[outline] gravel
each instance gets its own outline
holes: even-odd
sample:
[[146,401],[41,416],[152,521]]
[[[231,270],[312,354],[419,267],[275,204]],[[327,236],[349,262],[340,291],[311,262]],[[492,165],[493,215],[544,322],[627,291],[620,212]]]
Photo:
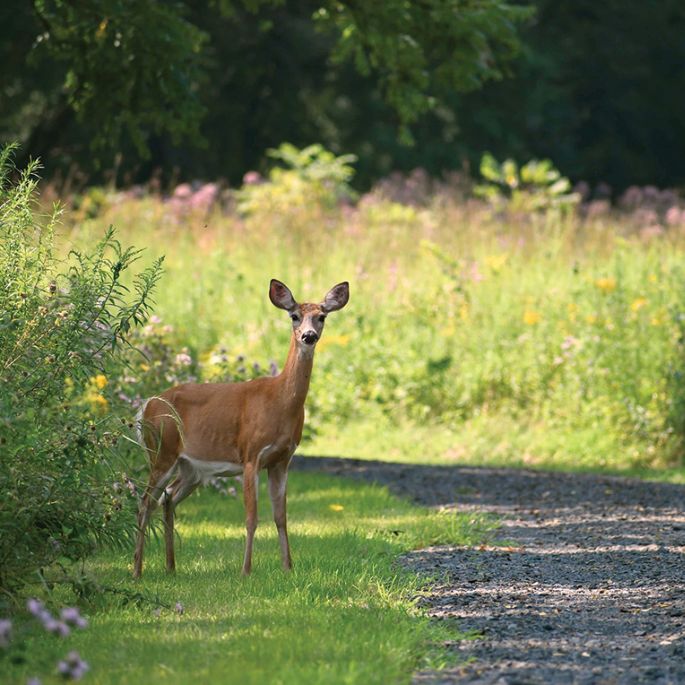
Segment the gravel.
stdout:
[[[413,682],[418,684],[521,685],[563,684],[620,685],[643,683],[685,685],[685,487],[616,477],[494,468],[407,465],[334,458],[296,459],[296,468],[321,471],[385,484],[394,492],[425,505],[446,507],[459,511],[491,512],[502,518],[498,544],[478,547],[435,547],[411,552],[402,559],[409,568],[437,579],[422,601],[431,617],[455,629],[455,640],[448,645],[460,655],[459,667],[415,674]],[[465,631],[474,639],[462,639]]]

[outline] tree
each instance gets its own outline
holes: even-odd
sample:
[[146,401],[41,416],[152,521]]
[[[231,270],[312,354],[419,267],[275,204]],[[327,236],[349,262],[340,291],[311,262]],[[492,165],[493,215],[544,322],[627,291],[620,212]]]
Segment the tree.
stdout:
[[[269,37],[308,38],[317,56],[318,75],[304,79],[324,89],[352,62],[362,76],[374,79],[405,137],[409,137],[408,125],[437,104],[445,92],[477,88],[488,79],[498,78],[518,47],[516,27],[530,12],[501,0],[387,0],[383,2],[303,0],[285,3],[279,0],[235,0],[159,2],[152,0],[32,0],[9,0],[0,11],[2,47],[7,67],[0,78],[0,87],[6,107],[0,122],[0,136],[21,138],[28,153],[50,159],[50,153],[60,147],[64,158],[88,164],[88,155],[110,165],[113,151],[126,151],[130,156],[143,157],[167,135],[173,143],[184,137],[197,144],[203,112],[216,105],[227,108],[227,101],[218,103],[204,96],[212,76],[228,77],[242,71],[240,60],[268,71],[264,56],[253,51],[264,46],[276,47]],[[246,48],[235,63],[217,63],[216,58],[226,53],[224,41]],[[234,101],[255,99],[249,88],[233,93]],[[295,51],[292,72],[307,70]],[[310,45],[297,45],[297,50],[311,55]]]

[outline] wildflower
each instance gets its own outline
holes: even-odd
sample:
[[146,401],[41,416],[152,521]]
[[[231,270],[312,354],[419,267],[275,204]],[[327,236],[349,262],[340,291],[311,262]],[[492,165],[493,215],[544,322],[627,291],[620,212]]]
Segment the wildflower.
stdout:
[[157,315],[152,315],[149,320],[151,324],[157,324],[161,323],[162,319]]
[[676,206],[671,206],[667,211],[665,215],[666,223],[670,226],[674,226],[685,222],[685,211],[681,212],[680,208]]
[[525,324],[530,326],[535,325],[541,321],[541,315],[537,311],[531,310],[526,310],[523,316],[523,320]]
[[616,280],[612,277],[604,277],[596,280],[595,285],[598,289],[606,293],[613,292],[616,288]]
[[8,647],[11,639],[12,622],[8,619],[0,619],[0,647],[4,648]]
[[175,360],[175,364],[183,366],[188,366],[192,364],[192,359],[188,353],[184,351],[176,355]]
[[261,175],[256,171],[247,171],[243,177],[243,181],[244,185],[256,185],[262,183],[263,179]]
[[508,259],[508,253],[502,253],[496,255],[486,256],[485,261],[486,265],[493,271],[497,273],[505,266]]
[[88,622],[86,618],[80,615],[79,609],[75,607],[64,607],[60,613],[60,617],[64,623],[69,624],[82,629],[86,628],[88,626]]
[[44,625],[47,620],[52,618],[51,614],[46,608],[44,604],[39,600],[34,598],[30,598],[27,602],[27,609],[32,615],[40,620]]
[[108,383],[106,376],[102,374],[99,374],[94,377],[90,379],[92,384],[93,384],[99,389],[103,389]]
[[329,509],[336,512],[339,512],[344,510],[344,506],[340,504],[329,504]]
[[271,360],[269,369],[271,377],[272,376],[277,376],[278,374],[278,367],[275,361]]
[[41,680],[37,677],[32,677],[27,681],[27,685],[42,685],[42,684]]
[[184,612],[184,607],[182,603],[180,602],[176,602],[175,606],[175,610],[178,614],[182,615]]
[[258,362],[254,362],[253,365],[253,369],[254,373],[259,373],[261,370],[261,368]]
[[593,314],[591,314],[586,317],[586,322],[592,325],[596,323],[597,321],[597,316]]
[[76,680],[80,680],[90,668],[88,663],[81,659],[79,653],[71,650],[64,660],[57,663],[57,670],[59,674],[66,678],[70,678]]
[[636,312],[645,306],[649,301],[644,297],[639,297],[632,302],[630,306],[631,311]]
[[135,483],[126,475],[124,475],[124,482],[131,495],[136,496],[137,494],[137,489]]
[[579,345],[579,340],[573,336],[568,335],[561,344],[561,348],[563,351],[567,351]]
[[52,616],[49,612],[45,611],[44,614],[39,617],[42,623],[44,629],[48,632],[53,633],[61,637],[68,637],[71,631],[68,625],[62,621],[59,621]]
[[106,398],[99,394],[95,394],[90,398],[90,402],[93,408],[99,410],[106,410],[108,407],[108,402]]

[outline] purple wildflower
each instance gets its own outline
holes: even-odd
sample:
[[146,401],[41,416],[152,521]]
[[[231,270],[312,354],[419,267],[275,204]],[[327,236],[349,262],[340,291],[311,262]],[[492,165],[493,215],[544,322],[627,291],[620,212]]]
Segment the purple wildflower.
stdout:
[[87,627],[88,623],[86,618],[80,615],[79,609],[75,607],[64,607],[60,613],[60,617],[63,622],[79,628],[83,628]]
[[42,681],[37,677],[33,677],[28,680],[26,685],[42,685]]
[[66,623],[57,620],[51,616],[47,616],[43,621],[43,625],[44,629],[48,632],[54,633],[63,638],[69,636],[71,631],[69,627]]
[[75,651],[71,651],[62,661],[58,662],[57,667],[58,673],[67,679],[80,680],[90,668],[88,663],[81,659],[79,653]]
[[178,614],[182,615],[184,612],[184,607],[182,603],[181,602],[177,602],[175,605],[175,610]]
[[44,604],[40,600],[33,598],[27,599],[27,610],[34,616],[40,618],[46,610]]
[[270,368],[269,368],[271,377],[272,376],[277,376],[278,374],[278,367],[275,361],[272,360],[270,363]]

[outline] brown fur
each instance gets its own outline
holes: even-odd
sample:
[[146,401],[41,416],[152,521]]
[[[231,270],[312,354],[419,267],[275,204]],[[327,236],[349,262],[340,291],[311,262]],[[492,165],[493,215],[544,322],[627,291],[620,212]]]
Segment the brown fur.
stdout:
[[[340,284],[331,290],[322,304],[297,304],[285,285],[272,280],[270,295],[272,302],[300,320],[293,320],[293,333],[286,363],[280,375],[238,383],[186,384],[172,387],[147,403],[142,418],[142,434],[150,459],[151,473],[138,518],[139,532],[134,561],[134,577],[141,576],[146,527],[158,497],[163,496],[167,563],[168,571],[175,568],[173,529],[174,510],[178,503],[190,494],[200,482],[184,455],[206,462],[225,462],[228,466],[242,467],[247,534],[243,573],[250,573],[254,532],[257,524],[257,478],[260,469],[267,468],[274,516],[278,531],[284,568],[290,569],[292,565],[287,534],[286,513],[286,486],[288,465],[302,435],[304,419],[304,404],[310,384],[315,344],[306,345],[303,341],[305,335],[321,335],[325,314],[345,306],[348,296],[347,283]],[[177,472],[170,486],[163,480],[176,468]]]

